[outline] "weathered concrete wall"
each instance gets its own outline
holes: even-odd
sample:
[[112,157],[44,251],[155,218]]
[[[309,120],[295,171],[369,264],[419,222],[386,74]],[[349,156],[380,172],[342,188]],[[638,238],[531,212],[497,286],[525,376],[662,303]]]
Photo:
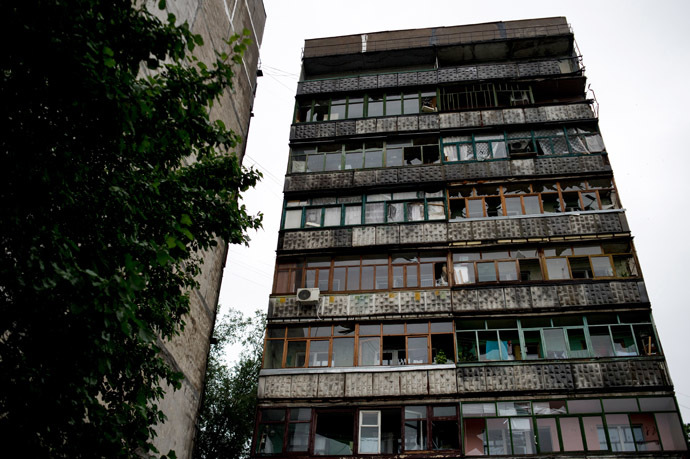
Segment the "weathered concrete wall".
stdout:
[[[157,437],[153,443],[163,455],[174,449],[178,458],[191,458],[196,430],[196,420],[203,393],[206,364],[216,312],[219,292],[228,247],[220,242],[216,249],[203,254],[204,262],[199,280],[200,288],[190,294],[191,310],[185,318],[186,325],[184,331],[177,337],[163,346],[163,354],[172,366],[184,374],[182,388],[177,391],[167,388],[165,397],[159,405],[169,419],[163,424],[156,426]],[[234,89],[226,93],[211,111],[211,119],[221,119],[227,127],[246,139],[257,80],[256,73],[259,57],[259,52],[266,16],[262,0],[168,0],[166,11],[161,11],[156,8],[157,1],[147,0],[148,9],[164,20],[170,12],[176,16],[178,23],[188,22],[193,33],[201,34],[205,45],[195,48],[195,55],[203,62],[210,64],[215,61],[217,53],[226,52],[231,55],[231,48],[227,42],[233,34],[242,34],[243,30],[249,29],[252,42],[246,52],[243,63],[235,68]],[[234,149],[242,159],[246,144],[245,140]]]
[[264,403],[271,400],[283,402],[316,399],[363,399],[384,397],[389,398],[412,396],[434,398],[442,394],[481,396],[497,392],[535,394],[542,392],[571,394],[579,392],[603,391],[620,388],[649,389],[668,389],[671,384],[667,369],[663,359],[635,359],[631,360],[584,362],[564,362],[469,365],[456,368],[452,365],[441,365],[427,366],[423,369],[401,368],[397,371],[389,368],[331,372],[317,371],[306,374],[273,374],[269,371],[263,370],[259,380],[259,397]]

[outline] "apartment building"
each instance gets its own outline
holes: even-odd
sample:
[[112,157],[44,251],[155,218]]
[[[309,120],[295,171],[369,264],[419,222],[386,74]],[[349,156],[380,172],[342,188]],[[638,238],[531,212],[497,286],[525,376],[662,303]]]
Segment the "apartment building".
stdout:
[[547,455],[552,456],[687,457],[687,442],[634,246],[598,124],[596,102],[588,98],[582,58],[565,17],[385,32],[306,40],[292,126],[283,211],[261,374],[253,457],[373,456],[430,457]]

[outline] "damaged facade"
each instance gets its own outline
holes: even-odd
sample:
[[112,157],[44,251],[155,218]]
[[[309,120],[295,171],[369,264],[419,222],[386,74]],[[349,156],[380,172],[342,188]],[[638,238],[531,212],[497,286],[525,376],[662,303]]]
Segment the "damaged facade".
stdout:
[[687,447],[669,374],[654,324],[644,283],[597,121],[596,104],[586,96],[583,64],[568,22],[563,17],[451,27],[397,31],[306,40],[292,128],[283,214],[259,386],[259,406],[252,450],[253,457],[365,456],[430,457],[547,455],[572,456],[596,455],[686,457]]

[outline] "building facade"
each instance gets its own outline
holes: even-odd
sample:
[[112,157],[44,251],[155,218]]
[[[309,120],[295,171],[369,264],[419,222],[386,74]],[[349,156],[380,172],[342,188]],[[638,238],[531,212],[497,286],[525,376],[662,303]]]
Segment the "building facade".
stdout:
[[[220,288],[228,251],[227,245],[221,241],[215,249],[203,253],[204,263],[198,280],[201,287],[190,294],[190,312],[185,318],[186,326],[180,335],[169,341],[159,343],[163,354],[170,365],[185,375],[180,390],[166,387],[166,395],[159,405],[167,417],[167,421],[156,426],[157,436],[153,442],[162,455],[173,449],[179,458],[188,458],[192,455],[197,426],[197,417],[201,406],[209,348],[217,311]],[[234,67],[233,89],[226,92],[218,103],[214,104],[210,114],[212,120],[220,119],[230,129],[241,136],[243,141],[234,151],[242,159],[244,154],[257,82],[257,71],[259,64],[259,53],[266,17],[263,0],[168,0],[164,11],[158,10],[157,1],[149,1],[148,6],[151,12],[166,21],[168,13],[174,14],[179,24],[187,22],[192,32],[203,36],[204,44],[195,48],[194,55],[209,66],[215,61],[216,53],[233,52],[226,42],[233,34],[242,34],[245,29],[250,32],[251,43],[246,50],[242,63]]]
[[274,281],[269,310],[252,456],[257,457],[365,456],[428,457],[554,455],[687,457],[687,444],[639,264],[598,125],[596,103],[587,97],[583,63],[566,18],[553,18],[398,31],[306,40],[290,140],[290,153]]

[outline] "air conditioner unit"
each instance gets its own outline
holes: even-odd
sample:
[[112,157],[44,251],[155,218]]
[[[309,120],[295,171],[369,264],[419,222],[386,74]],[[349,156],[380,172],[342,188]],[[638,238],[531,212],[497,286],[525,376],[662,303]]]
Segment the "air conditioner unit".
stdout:
[[313,305],[318,304],[320,292],[319,288],[302,288],[297,290],[296,300],[298,304],[305,305]]

